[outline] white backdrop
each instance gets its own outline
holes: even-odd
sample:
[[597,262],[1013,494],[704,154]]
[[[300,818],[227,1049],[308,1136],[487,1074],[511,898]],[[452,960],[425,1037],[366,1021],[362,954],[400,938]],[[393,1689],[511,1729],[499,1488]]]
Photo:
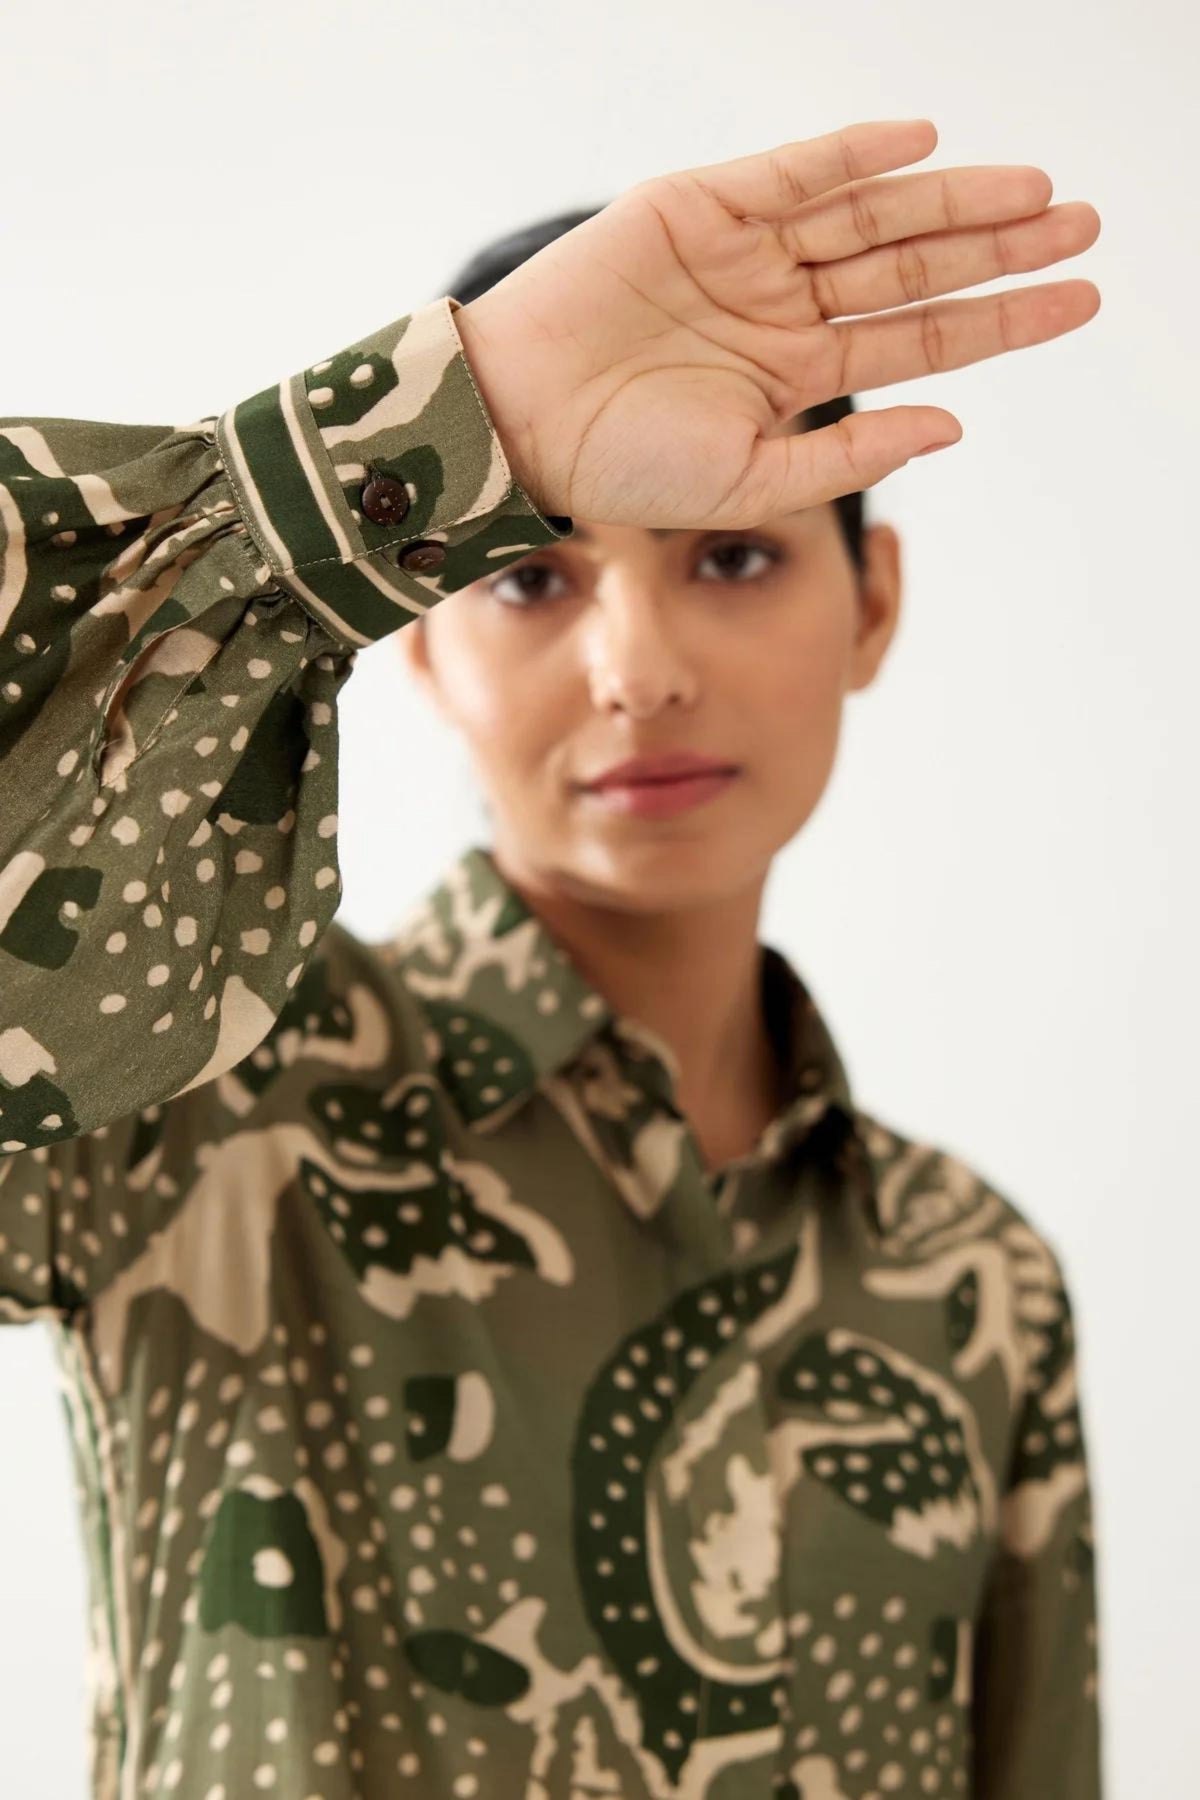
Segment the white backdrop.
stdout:
[[[1090,199],[1104,224],[1093,250],[1016,284],[1084,274],[1101,288],[1101,313],[1077,334],[958,372],[862,396],[864,407],[930,401],[957,413],[964,441],[871,489],[867,508],[902,534],[906,610],[883,677],[850,701],[837,769],[817,815],[773,871],[762,928],[804,972],[840,1041],[860,1104],[904,1130],[957,1151],[1015,1199],[1060,1250],[1077,1311],[1085,1419],[1096,1491],[1108,1800],[1184,1800],[1197,1792],[1197,1501],[1192,1331],[1197,1302],[1197,749],[1195,690],[1200,651],[1194,558],[1197,463],[1196,11],[1181,0],[1008,0],[1003,6],[747,0],[615,0],[587,9],[558,0],[296,7],[279,0],[206,0],[203,6],[64,0],[5,14],[0,412],[180,423],[220,409],[445,291],[452,270],[485,239],[553,210],[604,200],[638,178],[871,119],[930,116],[941,140],[926,166],[1005,161],[1045,167],[1059,200]],[[64,1419],[44,1330],[0,1332],[0,1793],[15,1800],[83,1800],[83,1571]],[[462,842],[487,838],[465,753],[409,685],[391,641],[364,651],[342,699],[342,921],[365,938],[382,937]]]

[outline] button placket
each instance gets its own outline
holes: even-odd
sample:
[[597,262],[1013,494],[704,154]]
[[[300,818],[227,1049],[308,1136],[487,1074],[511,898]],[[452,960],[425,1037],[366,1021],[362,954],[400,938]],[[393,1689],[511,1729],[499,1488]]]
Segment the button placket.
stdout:
[[[696,1287],[729,1284],[729,1307],[737,1326],[736,1336],[721,1341],[720,1353],[757,1361],[761,1380],[762,1364],[745,1336],[753,1312],[743,1262],[733,1247],[732,1220],[716,1203],[716,1194],[755,1163],[753,1156],[721,1171],[707,1170],[695,1133],[679,1105],[669,1050],[647,1029],[619,1020],[614,1032],[622,1046],[621,1074],[638,1089],[645,1109],[665,1114],[681,1123],[680,1165],[663,1205],[670,1224],[660,1238],[672,1302],[677,1308]],[[775,1767],[785,1766],[795,1664],[787,1644],[786,1544],[781,1538],[773,1598],[784,1671],[773,1679],[774,1722],[780,1732]],[[753,1463],[770,1439],[770,1401],[760,1388],[757,1398],[740,1416],[725,1421],[727,1460],[742,1453]],[[695,1705],[690,1721],[697,1741],[704,1741],[710,1733],[715,1692],[713,1677],[703,1668],[695,1670]],[[687,1345],[666,1345],[676,1396],[683,1395],[698,1377],[685,1361]],[[695,1492],[689,1491],[684,1502],[690,1536],[703,1542],[711,1520]],[[707,1655],[719,1660],[722,1649],[701,1617],[691,1625]],[[668,1429],[677,1452],[683,1450],[685,1441],[677,1418]]]

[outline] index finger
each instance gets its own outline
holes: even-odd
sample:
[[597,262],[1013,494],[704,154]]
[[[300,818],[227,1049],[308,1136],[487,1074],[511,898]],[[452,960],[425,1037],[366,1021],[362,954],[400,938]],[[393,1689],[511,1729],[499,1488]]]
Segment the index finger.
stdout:
[[792,141],[752,155],[678,172],[678,177],[691,177],[735,216],[772,219],[792,211],[817,196],[856,179],[892,170],[926,158],[938,144],[938,132],[930,119],[862,122],[807,140]]

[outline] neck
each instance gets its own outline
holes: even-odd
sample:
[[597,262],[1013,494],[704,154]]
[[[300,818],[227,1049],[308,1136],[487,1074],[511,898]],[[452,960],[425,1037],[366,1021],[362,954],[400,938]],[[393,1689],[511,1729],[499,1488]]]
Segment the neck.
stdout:
[[587,979],[617,1012],[648,1028],[670,1047],[679,1069],[677,1099],[711,1165],[745,1153],[783,1104],[783,1074],[768,1033],[761,1004],[761,949],[757,933],[764,879],[699,906],[652,912],[627,911],[579,897],[526,868],[499,843],[490,850],[502,874],[538,915]]

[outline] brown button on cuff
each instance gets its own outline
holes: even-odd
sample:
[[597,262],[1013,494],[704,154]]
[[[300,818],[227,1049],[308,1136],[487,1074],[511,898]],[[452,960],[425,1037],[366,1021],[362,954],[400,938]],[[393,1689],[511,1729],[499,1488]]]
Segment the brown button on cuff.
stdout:
[[398,552],[396,559],[399,567],[412,572],[424,572],[438,568],[444,563],[446,552],[443,543],[427,540],[421,540],[407,546]]
[[[550,523],[511,475],[492,421],[478,392],[453,320],[460,303],[448,294],[253,394],[216,416],[213,432],[233,499],[256,552],[278,586],[307,609],[340,650],[351,650],[388,636],[417,610],[571,532],[571,520]],[[405,569],[399,553],[430,541],[444,543],[444,561],[429,572]]]
[[389,526],[403,519],[409,509],[410,501],[405,483],[384,475],[373,473],[361,492],[361,506],[363,514],[372,522],[381,526]]

